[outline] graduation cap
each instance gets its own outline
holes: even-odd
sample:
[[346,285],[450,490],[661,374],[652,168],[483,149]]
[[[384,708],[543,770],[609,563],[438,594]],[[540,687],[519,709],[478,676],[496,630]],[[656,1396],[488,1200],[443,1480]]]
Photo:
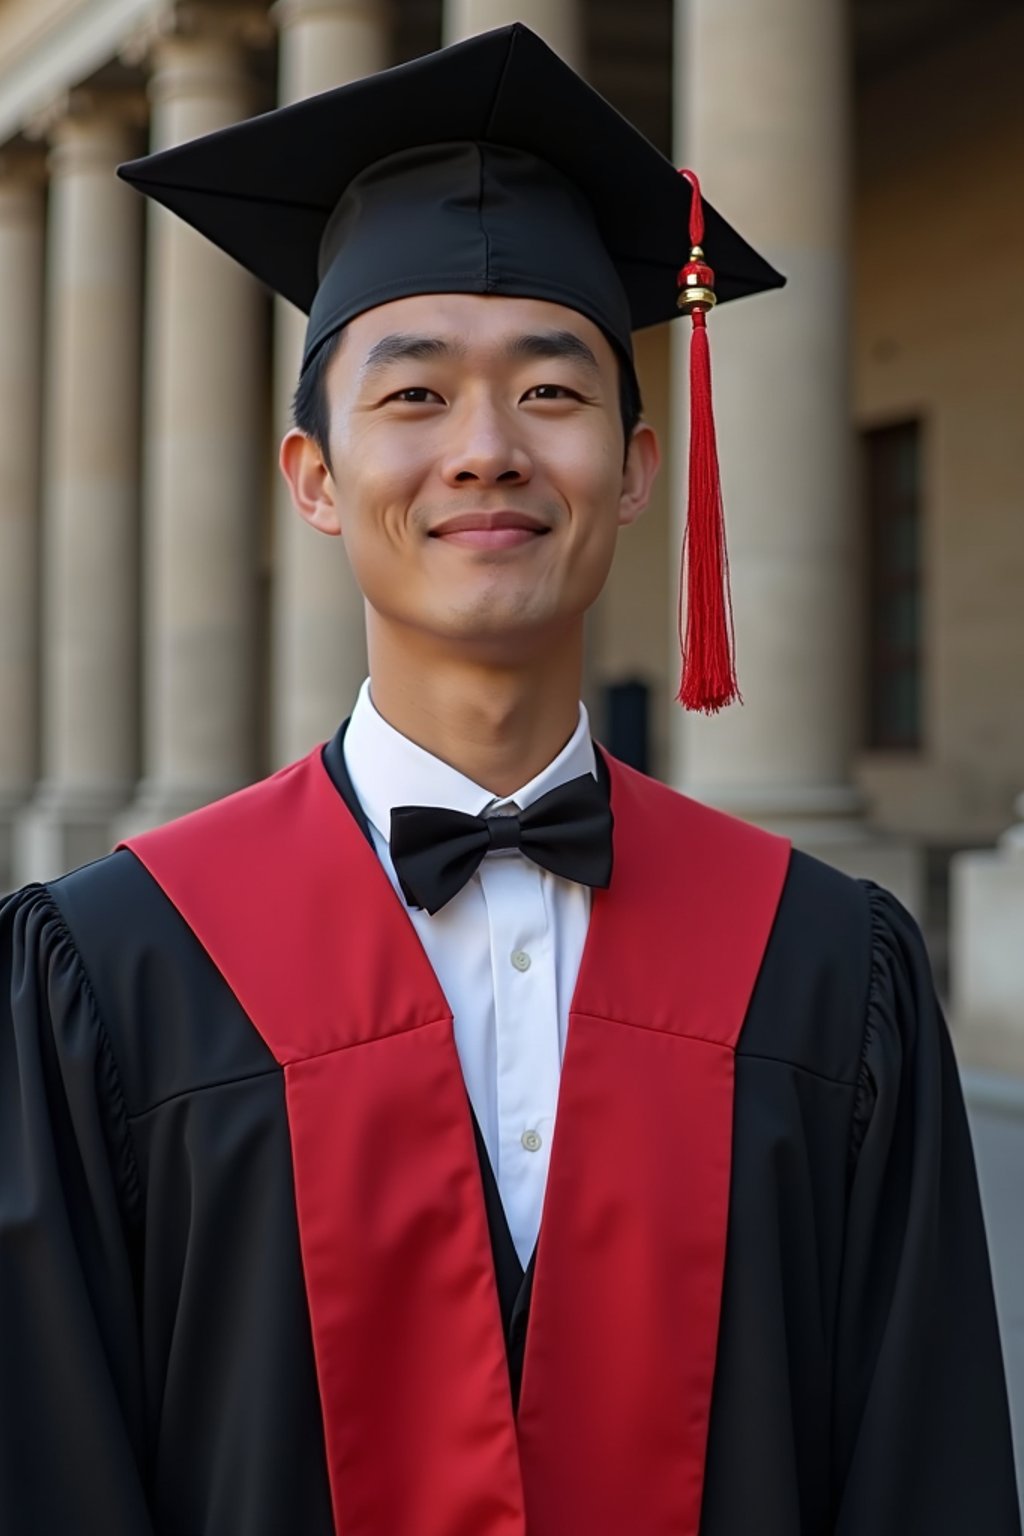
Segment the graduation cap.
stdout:
[[548,300],[572,308],[597,324],[632,369],[631,331],[688,313],[692,318],[690,498],[685,546],[688,592],[680,699],[688,707],[714,711],[738,696],[704,317],[713,304],[781,285],[784,279],[706,202],[693,173],[679,173],[665,157],[527,27],[517,23],[120,166],[119,176],[182,218],[308,315],[303,369],[327,340],[360,312],[402,297],[441,292],[486,293]]

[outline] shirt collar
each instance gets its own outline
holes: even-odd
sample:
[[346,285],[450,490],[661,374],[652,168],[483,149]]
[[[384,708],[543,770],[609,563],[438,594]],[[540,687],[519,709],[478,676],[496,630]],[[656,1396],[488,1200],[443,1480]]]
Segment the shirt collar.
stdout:
[[392,808],[401,805],[427,805],[452,809],[476,816],[514,801],[523,811],[546,793],[583,774],[596,775],[596,763],[586,707],[580,702],[576,730],[561,751],[544,769],[514,794],[500,799],[396,730],[381,716],[372,703],[369,678],[362,685],[344,737],[344,758],[353,787],[369,821],[383,838],[389,839]]

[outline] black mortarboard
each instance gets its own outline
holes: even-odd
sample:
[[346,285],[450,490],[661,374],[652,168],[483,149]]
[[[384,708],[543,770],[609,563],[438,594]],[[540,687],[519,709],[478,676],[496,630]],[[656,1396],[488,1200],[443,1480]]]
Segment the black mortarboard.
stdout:
[[[687,313],[694,318],[698,373],[691,444],[701,442],[699,465],[691,458],[691,510],[687,538],[691,593],[682,697],[692,708],[717,708],[737,694],[731,660],[731,621],[714,594],[727,589],[703,318],[711,304],[781,286],[783,278],[713,209],[663,155],[528,28],[516,23],[119,167],[121,177],[184,219],[275,291],[309,314],[303,367],[325,340],[359,313],[404,296],[465,291],[546,299],[573,308],[598,324],[626,358],[632,359],[631,331]],[[714,271],[703,262],[702,229]]]
[[[554,300],[588,315],[630,356],[630,331],[677,315],[678,273],[686,258],[690,190],[667,159],[529,29],[517,23],[121,166],[120,176],[188,222],[268,285],[310,315],[305,361],[326,337],[364,309],[410,294],[450,291],[494,293]],[[783,279],[705,202],[706,229],[719,302],[781,285]]]

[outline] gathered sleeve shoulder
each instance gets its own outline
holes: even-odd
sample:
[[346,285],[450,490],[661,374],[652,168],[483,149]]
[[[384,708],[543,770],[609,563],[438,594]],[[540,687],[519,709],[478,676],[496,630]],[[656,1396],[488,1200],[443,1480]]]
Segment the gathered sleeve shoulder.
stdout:
[[0,1528],[6,1531],[74,1531],[82,1536],[150,1536],[145,1496],[144,1410],[137,1302],[142,1218],[139,1178],[116,1062],[90,986],[87,967],[47,888],[33,886],[0,903]]
[[837,1473],[837,1536],[943,1536],[984,1529],[986,1536],[1019,1536],[1020,1526],[1004,1373],[973,1153],[957,1066],[920,930],[909,914],[890,893],[867,884],[871,937],[862,1049],[850,1132],[848,1208],[836,1349],[835,1462]]
[[907,1046],[912,1049],[922,1022],[945,1034],[923,937],[915,920],[891,893],[866,880],[862,883],[869,904],[870,958],[862,1043],[849,1145],[851,1177],[877,1106],[880,1085],[890,1083],[904,1058]]

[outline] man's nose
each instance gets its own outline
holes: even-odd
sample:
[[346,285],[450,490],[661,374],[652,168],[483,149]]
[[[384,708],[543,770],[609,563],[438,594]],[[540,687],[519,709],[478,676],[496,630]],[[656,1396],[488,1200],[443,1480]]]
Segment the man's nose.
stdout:
[[476,482],[485,485],[526,483],[531,476],[532,466],[529,454],[517,432],[514,421],[504,413],[482,405],[453,424],[453,439],[443,465],[443,476],[447,484],[460,485]]

